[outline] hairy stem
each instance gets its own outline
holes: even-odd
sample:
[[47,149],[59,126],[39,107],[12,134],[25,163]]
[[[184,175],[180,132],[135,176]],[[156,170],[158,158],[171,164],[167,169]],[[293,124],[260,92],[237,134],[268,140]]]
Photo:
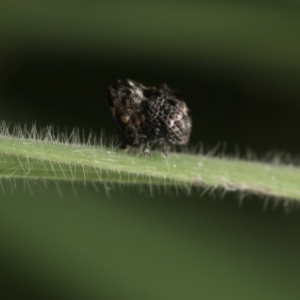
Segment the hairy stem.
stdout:
[[154,152],[146,157],[135,151],[127,153],[117,150],[115,146],[108,147],[98,143],[92,143],[90,137],[87,143],[83,144],[79,143],[77,134],[72,133],[71,138],[61,137],[54,139],[53,132],[49,128],[39,134],[34,127],[28,132],[15,127],[13,134],[9,134],[5,124],[2,124],[0,138],[0,178],[13,178],[79,181],[117,182],[121,184],[143,184],[168,186],[174,185],[186,188],[188,192],[193,186],[202,186],[210,188],[222,188],[226,190],[232,190],[248,192],[269,196],[300,200],[300,169],[293,166],[288,166],[263,163],[226,158],[210,157],[206,155],[171,153],[167,159],[161,157],[160,153]]

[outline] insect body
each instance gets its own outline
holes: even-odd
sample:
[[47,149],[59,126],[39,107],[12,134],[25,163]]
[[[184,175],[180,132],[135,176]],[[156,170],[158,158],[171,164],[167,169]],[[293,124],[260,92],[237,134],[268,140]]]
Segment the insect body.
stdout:
[[107,102],[110,107],[115,125],[122,136],[124,141],[122,148],[125,149],[131,146],[143,145],[143,152],[146,156],[150,151],[149,143],[158,142],[161,147],[163,156],[167,156],[166,142],[181,145],[187,144],[190,135],[192,123],[188,108],[185,103],[181,98],[178,92],[172,90],[165,84],[150,87],[146,87],[130,79],[126,79],[117,81],[108,88],[107,95]]

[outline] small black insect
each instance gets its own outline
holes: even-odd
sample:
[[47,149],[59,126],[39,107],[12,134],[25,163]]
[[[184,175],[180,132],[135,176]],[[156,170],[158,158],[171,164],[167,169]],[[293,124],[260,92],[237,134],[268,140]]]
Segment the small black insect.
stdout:
[[161,147],[162,155],[166,157],[167,153],[166,142],[181,145],[187,144],[190,135],[192,123],[188,108],[178,92],[172,90],[165,84],[150,87],[146,87],[130,79],[117,80],[115,83],[108,87],[107,96],[107,102],[110,107],[115,125],[122,136],[123,136],[124,142],[121,148],[126,149],[132,146],[136,146],[143,145],[143,152],[146,156],[150,151],[149,143],[158,142]]

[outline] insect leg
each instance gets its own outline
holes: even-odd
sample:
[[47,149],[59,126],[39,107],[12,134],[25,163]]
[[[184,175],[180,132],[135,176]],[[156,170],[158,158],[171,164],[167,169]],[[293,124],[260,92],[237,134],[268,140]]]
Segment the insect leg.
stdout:
[[168,157],[167,146],[165,140],[161,140],[159,143],[159,144],[161,148],[161,153],[164,158]]

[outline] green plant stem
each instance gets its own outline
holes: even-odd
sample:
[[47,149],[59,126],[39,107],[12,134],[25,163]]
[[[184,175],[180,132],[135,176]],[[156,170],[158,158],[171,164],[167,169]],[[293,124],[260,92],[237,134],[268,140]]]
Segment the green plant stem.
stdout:
[[18,138],[7,135],[3,135],[0,139],[0,178],[12,178],[61,180],[74,181],[96,181],[104,183],[111,182],[117,182],[121,184],[136,184],[161,185],[165,186],[172,185],[183,187],[189,191],[192,186],[200,186],[247,192],[290,199],[300,200],[300,169],[296,167],[237,160],[238,159],[219,158],[193,154],[170,153],[169,157],[165,159],[155,151],[146,158],[137,152],[126,153],[112,147],[96,146],[72,143],[66,143],[26,138]]

